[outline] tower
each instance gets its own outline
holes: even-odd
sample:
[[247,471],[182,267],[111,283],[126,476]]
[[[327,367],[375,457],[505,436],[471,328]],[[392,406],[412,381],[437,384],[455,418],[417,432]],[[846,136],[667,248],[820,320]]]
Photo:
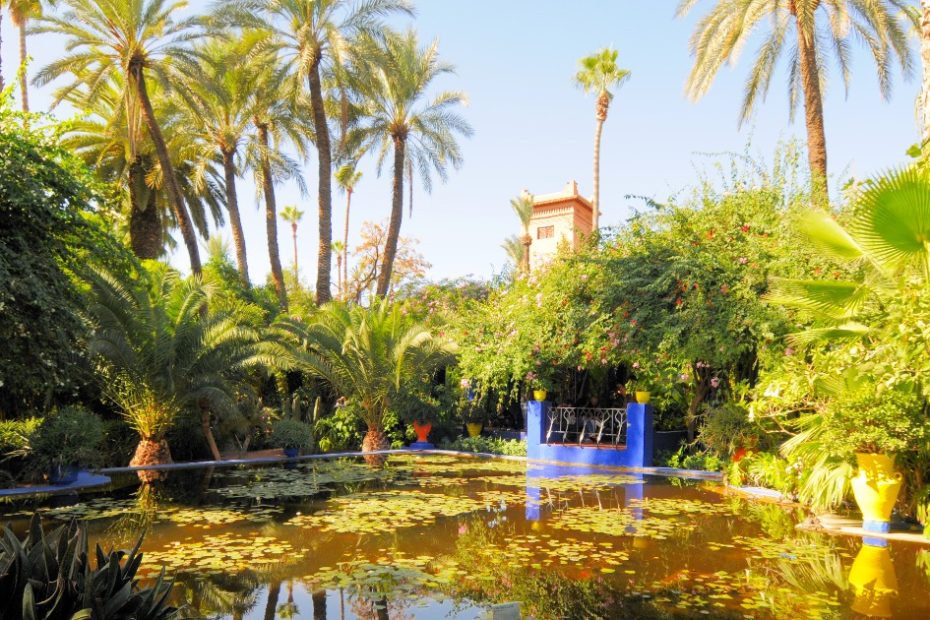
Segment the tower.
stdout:
[[561,192],[534,196],[534,204],[530,227],[530,233],[533,239],[530,248],[530,269],[535,269],[551,260],[556,254],[560,246],[564,244],[573,249],[578,249],[584,238],[592,233],[593,208],[591,202],[579,193],[577,181],[572,180],[567,183]]

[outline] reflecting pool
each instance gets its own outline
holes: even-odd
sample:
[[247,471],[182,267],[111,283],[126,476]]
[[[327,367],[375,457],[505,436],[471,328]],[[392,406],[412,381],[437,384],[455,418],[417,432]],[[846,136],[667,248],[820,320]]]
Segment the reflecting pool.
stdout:
[[152,578],[163,565],[176,580],[173,601],[191,617],[250,619],[296,618],[363,619],[515,618],[531,616],[539,620],[567,618],[930,618],[930,552],[909,544],[865,545],[858,539],[795,530],[801,515],[781,506],[723,496],[713,483],[448,455],[391,455],[382,468],[351,459],[309,461],[295,466],[223,468],[171,472],[164,481],[142,487],[129,475],[102,491],[32,503],[0,504],[0,518],[22,531],[36,508],[48,522],[77,518],[87,523],[92,540],[104,547],[127,547],[145,531],[143,570]]

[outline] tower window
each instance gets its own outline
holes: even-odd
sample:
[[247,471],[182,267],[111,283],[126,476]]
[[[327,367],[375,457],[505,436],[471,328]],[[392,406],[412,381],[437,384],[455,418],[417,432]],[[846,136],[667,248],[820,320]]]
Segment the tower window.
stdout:
[[554,237],[554,225],[538,227],[537,232],[537,239],[546,239]]

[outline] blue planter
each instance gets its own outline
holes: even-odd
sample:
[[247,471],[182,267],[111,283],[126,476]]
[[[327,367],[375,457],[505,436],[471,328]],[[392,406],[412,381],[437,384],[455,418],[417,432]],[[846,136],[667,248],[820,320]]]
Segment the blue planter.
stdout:
[[283,450],[286,457],[289,458],[296,458],[299,454],[299,448],[284,448]]
[[49,480],[52,485],[67,485],[72,484],[77,481],[79,471],[79,467],[76,465],[58,465],[52,467],[49,472]]

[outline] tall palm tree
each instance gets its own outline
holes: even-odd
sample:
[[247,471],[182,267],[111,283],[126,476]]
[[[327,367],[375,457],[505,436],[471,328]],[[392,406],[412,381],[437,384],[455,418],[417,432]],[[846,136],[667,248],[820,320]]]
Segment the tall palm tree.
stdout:
[[[138,108],[127,96],[121,74],[113,74],[112,79],[95,86],[94,96],[89,98],[86,86],[67,87],[53,95],[55,101],[64,100],[87,114],[82,118],[72,121],[62,140],[63,146],[81,156],[102,180],[112,185],[122,198],[125,209],[130,246],[139,259],[154,259],[164,255],[166,242],[177,223],[151,141],[147,139]],[[214,180],[220,178],[212,164],[195,172],[188,153],[202,149],[181,117],[171,111],[175,108],[159,91],[158,84],[153,83],[153,106],[160,121],[185,202],[191,214],[192,223],[200,236],[206,238],[209,232],[208,218],[218,225],[222,222],[222,192]]]
[[297,236],[299,223],[305,213],[293,205],[287,205],[280,213],[281,219],[291,224],[293,247],[293,259],[295,278],[298,276],[298,253]]
[[922,145],[930,145],[930,0],[921,0],[919,18],[918,22],[920,39],[920,50],[922,62],[922,84],[919,104],[922,136]]
[[301,166],[284,152],[285,145],[292,147],[301,158],[306,158],[309,145],[314,141],[314,135],[306,102],[289,75],[289,70],[273,49],[253,55],[251,65],[256,74],[256,81],[251,100],[252,128],[245,153],[247,165],[254,171],[256,189],[262,193],[265,205],[266,235],[272,278],[282,309],[288,309],[288,303],[278,242],[276,188],[276,181],[290,179],[296,181],[302,194],[307,193]]
[[[740,124],[750,117],[758,101],[766,96],[776,66],[792,36],[795,42],[788,52],[789,79],[788,84],[790,109],[793,117],[799,98],[803,96],[810,171],[822,198],[826,198],[827,161],[822,94],[826,76],[824,72],[828,45],[834,50],[844,85],[848,89],[850,74],[849,56],[851,39],[864,42],[874,59],[881,95],[886,98],[890,93],[892,64],[896,58],[904,72],[909,72],[912,64],[910,47],[904,23],[898,19],[899,12],[909,3],[905,0],[720,0],[712,10],[699,21],[691,40],[691,50],[695,59],[687,84],[687,92],[694,101],[705,95],[719,70],[726,62],[734,62],[759,25],[768,24],[770,29],[758,50],[746,85],[740,118]],[[677,10],[679,17],[687,14],[699,0],[682,0]]]
[[530,270],[530,248],[532,244],[532,236],[530,232],[530,225],[533,213],[534,203],[533,195],[524,191],[519,197],[510,200],[510,205],[519,220],[523,230],[523,236],[519,239],[523,247],[522,255],[522,260],[518,265],[524,274],[528,274]]
[[443,91],[426,101],[427,91],[436,78],[455,71],[451,64],[440,61],[437,40],[422,49],[413,30],[402,33],[388,32],[381,38],[365,37],[356,44],[352,64],[351,84],[359,96],[364,118],[356,133],[364,151],[377,144],[379,148],[378,166],[379,170],[389,150],[393,148],[392,207],[382,265],[378,278],[376,294],[383,297],[389,290],[403,214],[404,171],[408,158],[417,170],[427,191],[431,190],[431,171],[435,170],[445,182],[449,163],[457,170],[463,162],[456,135],[469,136],[473,133],[470,125],[453,109],[467,101],[465,95],[458,91]]
[[401,392],[419,386],[439,368],[450,360],[451,344],[433,335],[424,327],[383,299],[374,302],[370,309],[333,302],[325,306],[310,325],[297,321],[284,320],[278,324],[279,340],[289,346],[275,345],[269,349],[269,358],[286,367],[319,377],[330,385],[336,394],[357,405],[360,417],[368,429],[362,445],[363,453],[388,448],[383,426],[385,416]]
[[174,19],[185,6],[184,0],[61,0],[70,9],[59,16],[44,16],[33,31],[39,33],[53,33],[65,35],[67,54],[41,70],[33,82],[42,85],[68,73],[73,75],[75,88],[84,82],[93,97],[97,85],[120,72],[128,87],[127,97],[138,102],[142,120],[146,125],[165,179],[165,183],[190,260],[192,272],[199,275],[202,269],[197,239],[171,159],[167,145],[149,95],[147,77],[151,74],[168,90],[179,81],[174,78],[182,65],[190,66],[194,58],[188,42],[202,34],[201,21],[196,18]]
[[342,241],[334,240],[332,243],[332,247],[333,251],[336,255],[337,263],[336,267],[337,273],[337,284],[338,298],[344,298],[344,289],[345,287],[342,276],[342,272],[344,253],[344,246]]
[[595,119],[596,123],[593,164],[593,201],[592,230],[597,231],[599,227],[600,203],[599,199],[600,177],[600,149],[603,126],[607,118],[609,105],[613,97],[612,89],[621,87],[630,78],[630,71],[621,68],[617,65],[618,51],[608,47],[579,60],[580,68],[575,77],[576,84],[583,89],[585,93],[593,93],[596,97]]
[[19,75],[20,79],[20,90],[22,111],[29,112],[28,89],[28,80],[25,67],[28,60],[27,41],[27,29],[29,20],[42,16],[42,0],[6,0],[9,10],[12,23],[18,29],[21,70]]
[[198,45],[196,52],[201,61],[199,69],[188,77],[183,98],[178,96],[178,107],[190,128],[202,141],[206,148],[197,158],[199,166],[206,166],[217,157],[222,163],[226,203],[238,270],[244,286],[250,287],[247,254],[236,189],[237,159],[253,118],[251,107],[252,97],[257,82],[254,62],[249,55],[257,40],[253,35],[231,40],[209,39]]
[[332,217],[332,152],[322,79],[323,74],[331,71],[332,66],[341,63],[340,57],[347,45],[347,39],[357,34],[377,32],[382,28],[381,20],[394,12],[413,13],[407,0],[368,0],[364,2],[352,2],[348,0],[235,0],[225,12],[236,14],[241,22],[254,23],[254,15],[263,14],[269,18],[266,27],[276,32],[282,51],[293,60],[295,79],[308,84],[318,157],[318,205],[319,239],[316,296],[319,304],[330,300]]
[[214,458],[219,459],[220,455],[211,431],[210,414],[235,410],[233,377],[252,361],[257,336],[231,313],[203,312],[210,292],[194,278],[184,280],[164,266],[139,281],[127,284],[104,272],[93,272],[87,277],[91,290],[89,313],[93,329],[89,348],[102,362],[101,380],[106,394],[121,410],[141,438],[131,465],[150,465],[170,462],[170,452],[163,438],[178,416],[185,412],[199,412],[204,433]]
[[[339,167],[335,174],[335,178],[339,186],[346,195],[346,204],[343,237],[342,244],[342,270],[341,278],[344,285],[347,286],[348,278],[348,259],[347,255],[350,224],[350,212],[352,195],[355,187],[362,178],[362,172],[356,170],[357,160]],[[344,289],[342,293],[344,297],[346,293]]]

